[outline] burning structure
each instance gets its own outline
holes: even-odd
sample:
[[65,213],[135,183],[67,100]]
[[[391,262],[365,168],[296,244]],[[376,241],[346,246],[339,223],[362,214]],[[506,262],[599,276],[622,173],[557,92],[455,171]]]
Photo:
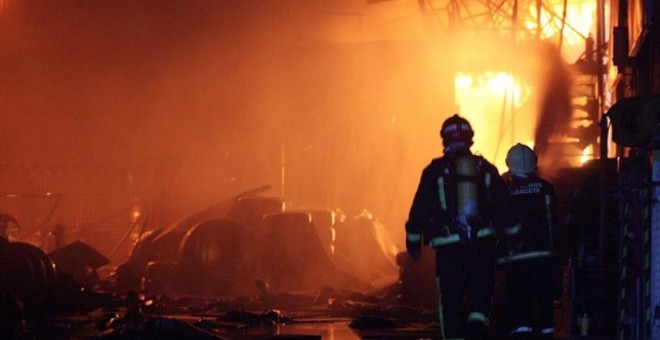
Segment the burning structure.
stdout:
[[[110,265],[93,268],[86,274],[116,272],[117,291],[186,295],[260,294],[266,291],[261,279],[276,293],[315,290],[327,285],[367,292],[397,285],[396,257],[402,248],[403,224],[418,172],[440,149],[436,133],[441,121],[456,110],[469,118],[478,134],[473,148],[502,168],[506,147],[520,141],[534,146],[540,157],[540,168],[562,191],[564,204],[567,275],[576,281],[567,288],[567,302],[559,310],[567,334],[576,332],[575,315],[590,315],[593,333],[651,335],[652,321],[636,311],[651,310],[657,299],[644,296],[636,282],[656,283],[644,261],[653,246],[640,240],[655,224],[623,214],[623,206],[643,211],[650,209],[649,154],[657,105],[645,102],[658,91],[657,5],[652,1],[474,1],[452,0],[388,1],[265,1],[257,5],[230,1],[214,4],[199,1],[162,4],[157,1],[37,1],[1,0],[0,60],[4,66],[2,90],[4,133],[0,135],[0,210],[21,222],[4,230],[11,241],[24,243],[51,281],[54,275],[45,255],[81,240],[107,258]],[[235,194],[264,183],[272,185],[269,198]],[[631,242],[641,241],[640,254],[628,258],[621,254]],[[604,312],[602,306],[617,306],[626,320]],[[640,292],[640,298],[620,294],[619,288]],[[570,211],[577,201],[590,211]],[[617,279],[620,272],[646,274]],[[604,289],[592,289],[596,282],[607,282]],[[284,268],[285,257],[297,263]],[[224,282],[220,285],[194,286],[208,282]],[[223,196],[232,199],[208,206]]]

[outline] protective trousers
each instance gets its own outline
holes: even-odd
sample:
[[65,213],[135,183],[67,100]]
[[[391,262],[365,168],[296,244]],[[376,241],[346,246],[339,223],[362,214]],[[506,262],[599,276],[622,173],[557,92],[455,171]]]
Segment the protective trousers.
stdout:
[[493,255],[493,246],[489,240],[472,240],[436,249],[436,273],[440,298],[439,305],[439,315],[443,339],[484,339],[488,333],[490,308],[495,279]]
[[511,339],[526,339],[531,338],[534,332],[541,339],[552,339],[554,335],[553,321],[554,317],[554,300],[557,294],[557,287],[558,281],[555,275],[554,265],[551,259],[541,259],[534,261],[530,261],[512,266],[506,272],[507,309],[510,314]]

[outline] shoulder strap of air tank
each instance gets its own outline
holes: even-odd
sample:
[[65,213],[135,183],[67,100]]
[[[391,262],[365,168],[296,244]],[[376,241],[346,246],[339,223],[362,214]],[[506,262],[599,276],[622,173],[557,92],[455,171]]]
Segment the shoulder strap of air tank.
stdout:
[[479,181],[479,186],[487,190],[490,186],[492,180],[491,175],[491,173],[486,169],[485,160],[482,156],[478,155],[474,155],[477,161],[477,170],[478,178],[483,179]]
[[444,196],[444,210],[449,213],[450,216],[454,216],[457,214],[456,179],[456,170],[455,159],[446,157],[443,157],[441,165],[442,165],[441,169],[442,173],[440,175],[443,181],[443,187],[440,194]]

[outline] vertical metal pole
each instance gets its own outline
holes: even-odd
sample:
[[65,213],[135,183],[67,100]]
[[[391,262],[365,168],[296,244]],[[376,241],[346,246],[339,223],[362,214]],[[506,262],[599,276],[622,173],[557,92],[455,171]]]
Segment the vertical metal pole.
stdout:
[[[660,146],[654,145],[654,149],[652,155],[652,187],[651,212],[650,255],[650,300],[647,305],[646,317],[650,318],[650,339],[660,339],[660,276]],[[658,137],[654,143],[657,144]]]
[[516,113],[515,102],[516,98],[515,97],[515,77],[514,79],[513,76],[510,79],[509,90],[511,93],[511,97],[510,101],[511,107],[511,136],[510,145],[514,145],[516,140],[517,140],[515,135],[516,131],[515,126],[516,123],[515,118]]
[[281,147],[280,168],[280,187],[281,185],[280,192],[281,198],[284,199],[285,197],[285,180],[286,176],[285,172],[286,168],[286,163],[285,154],[286,146],[285,141],[281,141]]
[[518,0],[514,0],[512,11],[512,16],[511,20],[512,24],[511,28],[512,30],[512,39],[515,43],[517,40],[517,36],[518,20]]
[[597,92],[599,107],[599,116],[601,116],[600,157],[600,185],[599,216],[598,264],[601,271],[604,269],[604,243],[606,199],[605,187],[606,183],[606,171],[608,152],[608,147],[607,118],[604,114],[604,80],[605,82],[604,73],[603,56],[604,36],[604,0],[597,0],[597,30],[596,49],[598,77]]
[[598,76],[598,87],[599,113],[602,114],[605,112],[604,100],[605,78],[604,55],[603,48],[605,44],[605,27],[604,0],[597,0],[597,16],[596,20],[597,22],[596,53]]
[[[542,36],[541,12],[543,2],[542,0],[537,0],[536,3],[536,21],[537,33],[536,31],[537,40],[540,41]],[[561,44],[560,47],[561,49]]]
[[628,252],[627,247],[627,235],[629,217],[627,213],[631,210],[626,205],[627,203],[625,197],[628,193],[624,187],[621,173],[619,171],[618,176],[618,192],[620,196],[618,203],[619,233],[619,254],[618,258],[619,262],[618,279],[619,292],[617,300],[618,312],[617,335],[617,340],[626,340],[627,329],[625,325],[625,319],[627,315],[626,311],[627,289],[626,285],[627,271],[627,256]]
[[[633,329],[633,339],[637,340],[640,339],[640,335],[641,316],[641,312],[642,308],[639,303],[636,303],[635,320],[635,326]],[[641,301],[641,288],[642,286],[640,278],[637,278],[635,282],[635,286],[636,300],[637,302]]]
[[604,271],[604,236],[605,230],[607,202],[606,193],[606,189],[608,158],[607,159],[608,148],[607,144],[608,132],[608,121],[607,117],[603,115],[600,122],[601,133],[600,138],[600,157],[599,164],[600,162],[599,177],[599,221],[597,253],[598,253],[598,269],[602,275]]

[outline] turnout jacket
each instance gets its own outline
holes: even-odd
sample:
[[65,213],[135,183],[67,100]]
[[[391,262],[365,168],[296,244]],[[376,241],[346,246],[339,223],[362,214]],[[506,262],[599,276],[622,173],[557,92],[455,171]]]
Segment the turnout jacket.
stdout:
[[[414,242],[423,241],[428,247],[437,248],[466,241],[472,239],[478,239],[489,237],[516,223],[507,206],[509,195],[503,180],[496,167],[481,156],[474,155],[467,149],[454,153],[446,154],[442,157],[434,159],[422,172],[420,181],[411,206],[408,219],[405,226],[407,242]],[[469,223],[468,229],[463,221],[458,220],[458,186],[460,181],[469,181],[477,186],[478,216]],[[460,175],[456,168],[456,161],[463,156],[473,157],[476,162],[476,173],[470,176]]]
[[556,228],[557,199],[553,185],[535,174],[531,174],[527,176],[514,176],[507,173],[504,178],[511,195],[512,206],[520,222],[520,227],[513,228],[506,230],[507,253],[497,259],[498,264],[503,264],[541,258],[548,258],[554,256],[554,243]]

